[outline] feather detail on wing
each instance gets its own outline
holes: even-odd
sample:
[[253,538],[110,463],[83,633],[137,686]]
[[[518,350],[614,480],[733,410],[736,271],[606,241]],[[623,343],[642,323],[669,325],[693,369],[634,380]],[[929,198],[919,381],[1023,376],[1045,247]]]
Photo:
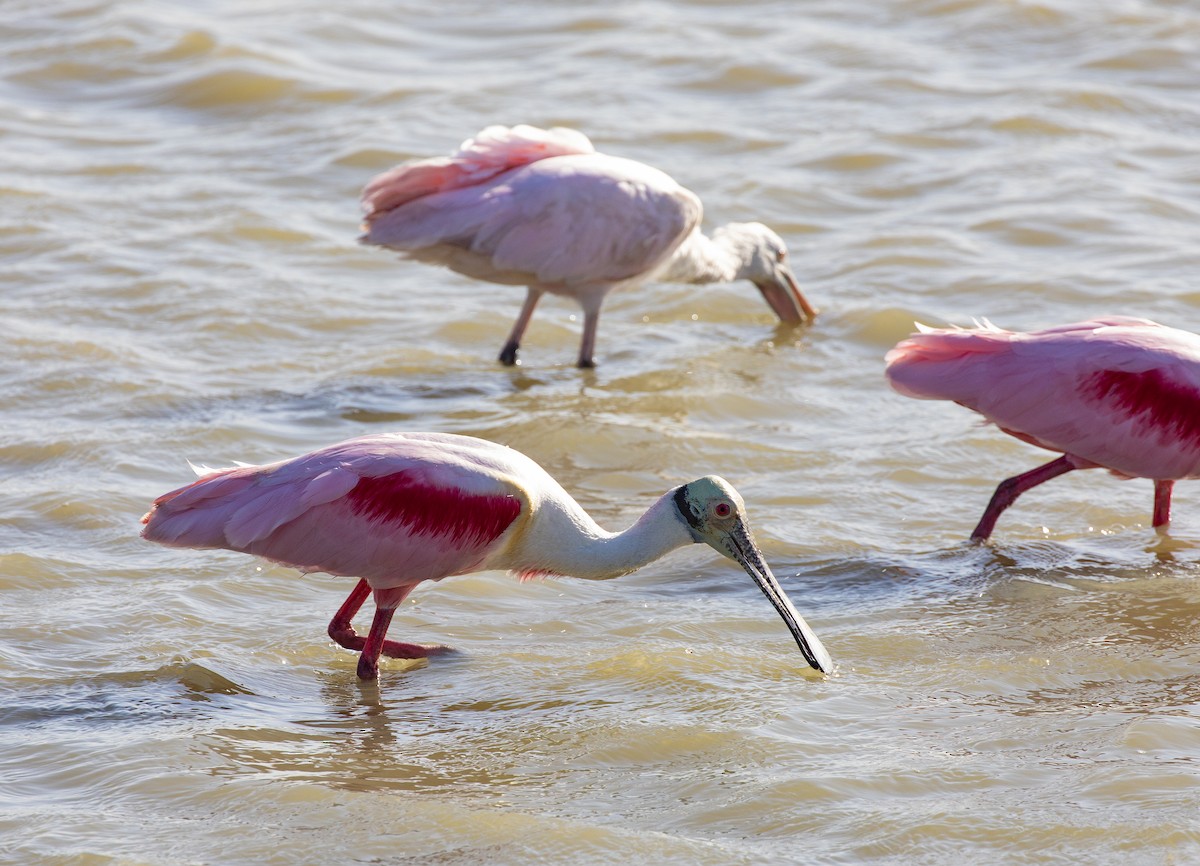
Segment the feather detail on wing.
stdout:
[[508,126],[489,126],[464,142],[453,156],[407,161],[377,176],[363,190],[361,201],[368,225],[385,213],[416,199],[432,194],[480,184],[510,169],[555,156],[592,153],[594,148],[586,136],[575,130],[559,127],[544,130],[526,125]]
[[230,549],[253,554],[304,570],[356,576],[383,583],[411,582],[474,569],[482,563],[522,512],[526,498],[497,465],[496,472],[487,467],[511,461],[508,450],[484,442],[455,454],[452,439],[442,448],[437,438],[369,436],[278,464],[223,469],[158,498],[143,521],[145,539],[173,546]]

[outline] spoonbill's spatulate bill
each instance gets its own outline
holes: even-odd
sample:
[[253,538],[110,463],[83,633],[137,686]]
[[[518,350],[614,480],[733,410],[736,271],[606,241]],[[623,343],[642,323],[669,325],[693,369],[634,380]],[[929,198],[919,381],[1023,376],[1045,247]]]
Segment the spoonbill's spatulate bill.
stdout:
[[[508,447],[471,437],[433,433],[397,433],[360,437],[279,463],[219,470],[158,498],[144,519],[144,538],[171,546],[228,549],[249,553],[305,571],[357,577],[361,580],[329,624],[329,635],[341,645],[361,652],[357,674],[365,680],[377,677],[379,655],[419,659],[445,649],[384,640],[395,609],[419,582],[498,568],[524,575],[567,575],[599,579],[626,574],[680,546],[702,541],[740,564],[774,605],[812,668],[828,673],[832,665],[829,654],[784,593],[760,553],[746,521],[742,498],[720,477],[707,476],[664,493],[633,526],[617,534],[601,529],[561,486],[533,460]],[[377,610],[366,639],[355,633],[350,621],[371,593]]]
[[1154,479],[1153,525],[1161,529],[1169,524],[1171,494],[1175,480],[1200,477],[1200,336],[1142,319],[1111,317],[1026,333],[1006,331],[987,325],[974,328],[924,329],[901,342],[887,354],[887,377],[900,393],[919,398],[952,400],[981,414],[1005,432],[1031,444],[1063,454],[1057,460],[1001,482],[971,538],[988,539],[1000,514],[1028,489],[1074,469],[1103,467],[1120,477]]
[[397,250],[409,259],[441,265],[478,280],[528,287],[525,302],[499,358],[504,364],[516,364],[519,344],[540,297],[547,292],[577,299],[585,314],[577,364],[592,367],[600,306],[610,291],[653,280],[697,284],[751,280],[781,321],[794,325],[814,318],[817,312],[801,293],[787,262],[783,239],[761,223],[728,224],[707,237],[700,231],[702,208],[699,198],[661,171],[635,161],[598,153],[584,134],[567,128],[542,128],[490,126],[466,141],[453,156],[408,161],[373,179],[361,193],[365,219],[362,242]]

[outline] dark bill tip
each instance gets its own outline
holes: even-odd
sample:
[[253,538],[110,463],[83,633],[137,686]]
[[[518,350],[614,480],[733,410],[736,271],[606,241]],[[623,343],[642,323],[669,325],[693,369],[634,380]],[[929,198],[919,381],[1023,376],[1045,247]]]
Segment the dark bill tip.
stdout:
[[740,539],[735,538],[734,542],[739,561],[780,615],[809,665],[814,669],[825,674],[831,673],[833,666],[832,658],[820,640],[796,609],[753,544],[748,538]]

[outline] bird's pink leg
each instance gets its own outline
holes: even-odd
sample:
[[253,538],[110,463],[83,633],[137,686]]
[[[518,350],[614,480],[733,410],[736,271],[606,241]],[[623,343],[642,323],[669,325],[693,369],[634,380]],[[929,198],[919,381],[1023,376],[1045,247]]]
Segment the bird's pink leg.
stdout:
[[360,679],[373,679],[377,676],[378,658],[381,654],[392,658],[424,658],[432,655],[451,651],[450,647],[438,645],[424,645],[385,640],[385,636],[396,608],[412,590],[413,586],[401,587],[376,593],[376,614],[370,631],[365,639],[354,631],[351,621],[372,591],[367,581],[361,579],[330,622],[328,630],[329,636],[341,646],[348,649],[361,651],[358,669]]
[[530,321],[535,308],[542,294],[539,290],[528,288],[527,295],[517,319],[499,356],[500,363],[511,366],[516,364],[518,348],[524,333]]
[[595,309],[585,307],[583,330],[577,364],[578,368],[592,368],[596,366],[593,359],[599,315],[598,304]]
[[1154,495],[1153,527],[1160,530],[1164,530],[1169,525],[1170,517],[1171,498],[1174,482],[1173,480],[1156,480],[1154,484],[1155,496]]
[[971,541],[984,541],[989,537],[1000,514],[1015,502],[1020,495],[1030,489],[1047,481],[1073,470],[1077,467],[1065,455],[1057,459],[1028,472],[1006,479],[999,484],[978,524],[971,535]]
[[328,635],[341,646],[350,649],[361,649],[362,638],[355,633],[351,621],[372,591],[367,581],[360,579],[354,589],[336,613],[328,626]]
[[360,680],[375,680],[378,675],[378,660],[386,642],[385,636],[395,612],[395,607],[386,608],[377,606],[371,628],[363,644],[362,651],[357,666],[357,675]]

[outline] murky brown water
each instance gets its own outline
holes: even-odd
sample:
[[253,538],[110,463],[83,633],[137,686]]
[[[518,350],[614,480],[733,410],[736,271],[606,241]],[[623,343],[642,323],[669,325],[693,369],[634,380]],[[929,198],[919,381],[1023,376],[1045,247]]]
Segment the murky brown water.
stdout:
[[[643,3],[581,9],[558,3],[16,2],[0,15],[0,860],[20,864],[595,863],[1186,863],[1200,861],[1200,510],[1195,487],[1181,483],[1170,540],[1149,530],[1151,485],[1080,472],[1030,494],[1002,519],[991,548],[964,544],[996,481],[1044,458],[950,405],[911,402],[886,390],[881,357],[919,319],[1033,327],[1119,312],[1199,330],[1200,9],[1188,2],[1115,2]],[[459,431],[511,443],[546,465],[605,526],[624,526],[668,486],[714,471],[739,486],[772,566],[840,665],[836,677],[814,679],[764,598],[732,564],[696,547],[614,582],[518,582],[491,572],[420,589],[396,618],[396,636],[454,643],[463,653],[425,666],[388,662],[377,686],[355,681],[353,655],[330,645],[323,627],[350,585],[225,554],[165,550],[137,539],[138,519],[154,496],[189,479],[186,462],[269,461],[364,432],[398,429]],[[573,369],[578,310],[551,297],[535,318],[517,371],[493,363],[522,296],[356,246],[358,188],[377,171],[409,156],[442,153],[494,122],[575,125],[606,151],[655,163],[704,197],[709,224],[760,218],[781,233],[821,318],[810,330],[779,331],[751,287],[656,287],[609,299],[596,372]]]

